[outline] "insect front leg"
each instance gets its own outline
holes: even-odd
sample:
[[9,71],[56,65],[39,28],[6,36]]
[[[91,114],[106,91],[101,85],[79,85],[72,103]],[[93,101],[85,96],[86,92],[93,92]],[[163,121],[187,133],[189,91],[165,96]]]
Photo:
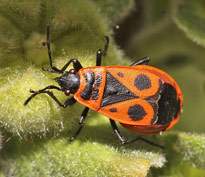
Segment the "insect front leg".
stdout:
[[51,69],[50,71],[50,69],[42,68],[44,71],[52,72],[57,73],[63,73],[61,71],[54,66],[53,66],[51,53],[50,46],[50,28],[48,23],[47,25],[47,38],[46,42],[43,42],[43,45],[46,45],[47,47],[49,59],[49,61]]
[[66,101],[62,103],[56,98],[52,92],[48,91],[45,91],[40,93],[45,93],[49,95],[58,105],[64,108],[69,107],[67,106],[71,106],[77,102],[74,98],[72,95],[72,97],[67,99]]
[[50,65],[51,69],[41,68],[45,71],[57,73],[59,73],[63,74],[63,73],[69,65],[71,63],[73,63],[73,65],[76,71],[78,72],[82,67],[82,66],[78,60],[74,58],[75,59],[71,59],[60,69],[58,69],[54,66],[53,65],[51,53],[50,44],[50,32],[49,23],[47,26],[47,39],[45,43],[42,44],[44,45],[46,44],[47,45],[49,60]]
[[72,95],[72,97],[67,99],[65,102],[61,103],[52,92],[51,92],[46,89],[53,89],[60,90],[60,88],[56,86],[52,85],[48,86],[43,89],[37,91],[31,90],[29,91],[32,93],[34,93],[24,102],[24,106],[25,106],[29,103],[32,98],[39,94],[44,93],[48,94],[59,106],[66,108],[68,106],[70,106],[76,103],[77,102],[74,98]]
[[44,92],[45,90],[49,89],[53,89],[60,90],[60,88],[54,85],[52,85],[45,87],[45,88],[38,91],[33,91],[35,90],[30,89],[30,92],[33,93],[29,98],[26,98],[28,99],[24,102],[24,106],[25,106],[29,103],[32,98],[39,94]]

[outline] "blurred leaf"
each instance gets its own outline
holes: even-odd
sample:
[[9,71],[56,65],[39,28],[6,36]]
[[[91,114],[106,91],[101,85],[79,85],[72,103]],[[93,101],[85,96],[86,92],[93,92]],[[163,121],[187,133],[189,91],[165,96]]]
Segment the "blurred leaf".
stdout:
[[1,170],[0,168],[0,177],[6,177]]
[[101,14],[105,16],[106,17],[106,21],[112,28],[118,22],[124,18],[133,10],[134,6],[134,0],[120,0],[116,1],[110,0],[103,0],[105,1],[99,0],[94,0],[92,1],[96,3],[96,7],[97,5],[98,7],[99,5]]
[[135,9],[124,19],[117,24],[119,24],[119,28],[115,29],[114,27],[115,32],[115,36],[116,40],[118,43],[122,48],[126,48],[126,50],[128,50],[127,54],[130,55],[129,52],[129,48],[132,43],[135,36],[137,34],[142,38],[146,37],[147,38],[156,33],[157,31],[162,30],[167,27],[170,23],[170,19],[171,19],[174,13],[173,12],[174,6],[172,5],[172,1],[165,1],[161,0],[151,1],[147,0],[141,1],[136,0],[135,3]]
[[205,32],[205,12],[204,14],[205,8],[205,2],[202,0],[197,1],[197,4],[195,1],[191,0],[186,0],[188,1],[185,1],[178,7],[177,12],[175,19],[175,21],[179,28],[185,32],[187,36],[188,37],[193,41],[203,46],[205,46],[205,35],[204,30]]
[[[158,28],[160,25],[159,24],[162,24],[163,21],[165,23],[168,22],[168,18],[171,18],[173,9],[172,4],[173,2],[170,0],[165,1],[161,0],[149,1],[150,0],[145,0],[143,1],[144,13],[144,18],[145,28],[149,25],[154,25],[153,28]],[[156,25],[157,22],[158,24],[159,25]]]
[[[177,57],[179,61],[178,62],[175,58],[175,63],[180,62],[184,61],[182,66],[190,63],[196,65],[203,71],[205,66],[205,61],[203,57],[205,55],[205,51],[204,48],[197,45],[185,37],[181,31],[179,31],[173,23],[172,23],[167,26],[161,30],[158,31],[158,30],[154,33],[150,32],[150,29],[144,30],[142,33],[144,34],[139,33],[135,34],[129,44],[127,50],[131,58],[142,58],[148,55],[151,59],[151,63],[154,63],[157,67],[162,66],[164,67],[170,58]],[[170,67],[170,64],[166,65]]]

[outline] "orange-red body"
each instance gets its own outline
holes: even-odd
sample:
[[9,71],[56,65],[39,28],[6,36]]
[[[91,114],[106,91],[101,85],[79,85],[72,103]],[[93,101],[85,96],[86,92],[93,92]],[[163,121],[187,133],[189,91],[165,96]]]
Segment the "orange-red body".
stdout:
[[[123,126],[128,129],[135,132],[145,134],[152,134],[167,130],[177,123],[182,107],[183,97],[179,87],[173,78],[161,70],[147,65],[139,65],[135,66],[109,66],[105,67],[101,66],[83,68],[78,71],[80,78],[80,86],[78,90],[74,95],[74,98],[81,104],[106,116],[109,118],[118,122]],[[87,82],[86,73],[93,73],[95,78],[90,97],[84,99],[82,96],[82,92],[86,92],[88,89],[86,85]],[[167,110],[162,110],[167,108],[170,113],[166,113]],[[171,102],[169,99],[170,96]]]

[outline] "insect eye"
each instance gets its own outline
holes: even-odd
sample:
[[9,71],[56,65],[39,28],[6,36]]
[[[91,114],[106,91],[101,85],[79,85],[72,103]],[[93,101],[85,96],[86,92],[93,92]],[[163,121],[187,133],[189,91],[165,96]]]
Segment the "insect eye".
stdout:
[[71,74],[75,74],[76,73],[74,69],[70,69],[69,72]]
[[68,96],[70,95],[70,91],[69,90],[65,90],[64,93],[67,97]]

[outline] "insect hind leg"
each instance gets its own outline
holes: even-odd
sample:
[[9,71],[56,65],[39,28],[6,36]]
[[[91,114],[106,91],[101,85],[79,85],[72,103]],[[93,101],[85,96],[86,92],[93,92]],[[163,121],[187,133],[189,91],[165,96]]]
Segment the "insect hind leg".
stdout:
[[139,140],[140,140],[153,146],[160,147],[158,148],[164,149],[164,146],[158,144],[146,139],[139,136],[138,136],[134,139],[126,142],[123,144],[130,144]]
[[139,136],[138,135],[135,139],[128,141],[126,141],[120,132],[115,122],[115,121],[110,119],[111,126],[118,139],[120,140],[121,144],[127,145],[125,144],[130,144],[139,140],[143,141],[153,146],[160,147],[158,148],[164,149],[164,147],[158,144],[148,140]]

